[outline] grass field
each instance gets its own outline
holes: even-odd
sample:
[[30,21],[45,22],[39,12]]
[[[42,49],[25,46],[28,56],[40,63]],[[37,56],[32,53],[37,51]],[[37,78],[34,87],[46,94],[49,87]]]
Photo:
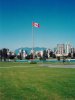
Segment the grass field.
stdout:
[[75,69],[71,68],[52,68],[40,66],[40,64],[33,64],[19,63],[7,62],[3,62],[1,63],[0,61],[0,100],[75,100]]

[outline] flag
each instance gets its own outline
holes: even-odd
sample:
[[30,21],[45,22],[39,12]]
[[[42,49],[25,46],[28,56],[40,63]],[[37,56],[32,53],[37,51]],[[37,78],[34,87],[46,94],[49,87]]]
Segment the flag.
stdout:
[[39,28],[40,26],[41,25],[35,22],[34,23],[33,21],[32,26]]

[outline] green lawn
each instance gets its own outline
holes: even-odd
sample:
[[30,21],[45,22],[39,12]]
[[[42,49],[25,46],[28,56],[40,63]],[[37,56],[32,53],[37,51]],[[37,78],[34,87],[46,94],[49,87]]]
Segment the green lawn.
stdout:
[[0,61],[0,100],[75,100],[75,69],[71,68],[54,68],[42,67],[38,65],[40,64],[31,64],[21,63],[5,62],[1,63]]

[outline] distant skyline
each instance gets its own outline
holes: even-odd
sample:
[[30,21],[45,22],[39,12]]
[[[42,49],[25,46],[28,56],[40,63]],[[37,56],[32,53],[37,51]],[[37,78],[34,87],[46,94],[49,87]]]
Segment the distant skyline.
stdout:
[[62,44],[71,43],[75,48],[75,1],[73,0],[0,0],[0,49],[4,47],[8,48],[12,50],[15,50],[16,48],[27,47],[32,47],[32,22],[37,22],[40,24],[40,28],[34,28],[34,34],[35,42],[34,40],[35,47],[40,47],[53,48],[58,44]]

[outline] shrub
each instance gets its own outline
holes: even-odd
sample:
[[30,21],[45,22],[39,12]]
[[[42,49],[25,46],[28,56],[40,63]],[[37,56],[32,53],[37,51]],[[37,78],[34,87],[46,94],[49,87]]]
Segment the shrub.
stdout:
[[37,64],[37,62],[33,61],[31,61],[30,64]]

